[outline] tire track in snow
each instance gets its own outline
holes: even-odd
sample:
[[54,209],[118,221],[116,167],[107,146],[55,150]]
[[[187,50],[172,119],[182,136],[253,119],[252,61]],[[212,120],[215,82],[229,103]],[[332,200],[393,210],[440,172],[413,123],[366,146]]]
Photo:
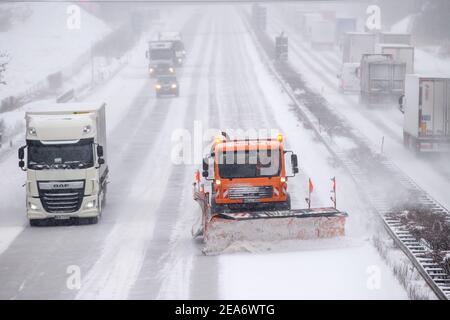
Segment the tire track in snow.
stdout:
[[[125,167],[143,167],[139,172],[135,180],[127,175],[126,179],[130,184],[130,188],[126,191],[130,198],[118,207],[124,212],[106,241],[106,245],[100,258],[89,272],[77,297],[78,299],[97,298],[123,299],[127,297],[139,274],[147,251],[148,244],[152,238],[156,221],[155,210],[164,197],[164,191],[168,183],[170,172],[170,163],[167,159],[170,154],[170,129],[175,121],[183,117],[182,99],[155,99],[155,104],[152,114],[146,120],[146,124],[141,128],[137,139],[130,141],[131,150],[125,153],[127,160]],[[190,21],[192,25],[197,26],[192,21],[198,21],[198,12]],[[148,86],[147,91],[154,95],[153,88]],[[158,171],[154,168],[153,164],[158,164]],[[143,151],[145,155],[138,155]]]
[[[184,249],[186,240],[185,234],[189,234],[190,229],[183,230],[182,234],[175,228],[187,213],[185,211],[186,207],[182,206],[184,193],[191,188],[192,176],[188,174],[194,172],[192,166],[183,164],[171,164],[171,172],[162,199],[155,213],[157,217],[154,234],[148,246],[144,263],[136,282],[130,293],[129,298],[147,299],[166,298],[176,299],[183,298],[189,298],[190,267],[192,262],[192,256],[180,250],[180,246]],[[190,109],[185,116],[180,118],[179,128],[187,129],[192,127],[194,121],[199,114],[199,106],[198,102],[201,85],[205,81],[201,78],[201,73],[208,69],[205,68],[212,51],[211,39],[205,43],[204,37],[196,37],[190,48],[195,48],[190,54],[198,60],[193,64],[196,72],[191,73],[192,78],[190,87],[184,91],[189,94],[188,100],[185,104],[186,108],[195,108],[193,113]],[[205,30],[207,24],[204,19],[201,30]],[[172,197],[180,197],[174,202]],[[200,69],[200,77],[197,73]],[[193,241],[188,237],[187,241]],[[204,42],[198,45],[200,41]]]

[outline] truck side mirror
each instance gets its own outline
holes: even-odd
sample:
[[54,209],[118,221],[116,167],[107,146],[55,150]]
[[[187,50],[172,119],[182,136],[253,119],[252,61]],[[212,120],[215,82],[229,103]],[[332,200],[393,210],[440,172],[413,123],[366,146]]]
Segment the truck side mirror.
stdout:
[[293,173],[296,174],[299,172],[298,165],[298,159],[296,154],[292,154],[291,157],[291,161]]
[[400,112],[404,113],[405,111],[405,95],[401,95],[399,98],[398,103],[398,105]]
[[105,164],[105,160],[103,158],[99,158],[98,160],[98,164],[101,165]]
[[204,160],[203,158],[202,175],[205,178],[207,178],[209,174],[209,167],[207,159],[205,158]]
[[25,165],[25,162],[22,160],[20,160],[18,164],[21,169],[24,169]]
[[18,150],[18,156],[19,160],[23,160],[24,158],[24,148],[26,147],[20,147]]
[[99,158],[103,157],[104,153],[103,147],[101,145],[97,145],[97,154]]

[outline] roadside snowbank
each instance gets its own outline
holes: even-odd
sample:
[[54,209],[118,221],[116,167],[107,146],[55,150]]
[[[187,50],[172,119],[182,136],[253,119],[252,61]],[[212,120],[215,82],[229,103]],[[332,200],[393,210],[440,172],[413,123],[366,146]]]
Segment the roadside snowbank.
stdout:
[[9,54],[10,58],[4,78],[8,85],[0,86],[0,99],[31,89],[40,82],[45,80],[48,75],[67,67],[83,54],[88,52],[92,44],[110,32],[110,28],[102,21],[80,8],[80,28],[71,30],[67,26],[67,9],[70,3],[50,3],[41,2],[37,3],[17,3],[13,6],[22,6],[32,13],[21,23],[14,23],[9,30],[0,33],[0,50]]

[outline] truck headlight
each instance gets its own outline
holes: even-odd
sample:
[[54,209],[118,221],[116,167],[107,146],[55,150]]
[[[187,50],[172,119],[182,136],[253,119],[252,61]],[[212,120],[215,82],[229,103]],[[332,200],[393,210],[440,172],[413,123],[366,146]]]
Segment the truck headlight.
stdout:
[[36,136],[36,129],[34,127],[30,127],[28,131],[29,135],[34,136]]
[[30,202],[29,203],[29,208],[32,210],[37,210],[38,208],[38,206]]
[[172,84],[171,87],[173,89],[177,88],[177,85],[176,84]]
[[169,68],[169,72],[172,73],[174,72],[174,69],[173,68]]
[[149,70],[149,73],[153,73],[154,71],[153,67],[152,69],[151,67]]
[[86,134],[90,133],[91,129],[91,126],[89,125],[85,126],[83,129],[83,133]]
[[96,207],[96,201],[94,200],[90,200],[92,201],[87,202],[85,206],[85,209],[91,209]]
[[161,89],[161,85],[160,84],[156,84],[158,85],[155,85],[155,87],[157,90]]

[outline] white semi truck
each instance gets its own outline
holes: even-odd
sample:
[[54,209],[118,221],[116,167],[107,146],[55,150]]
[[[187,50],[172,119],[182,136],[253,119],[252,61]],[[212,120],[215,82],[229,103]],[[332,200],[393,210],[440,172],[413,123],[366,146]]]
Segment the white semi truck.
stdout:
[[406,63],[394,60],[391,54],[364,54],[362,57],[360,67],[360,72],[361,102],[368,105],[388,104],[397,103],[398,99],[403,95],[405,86],[405,77]]
[[166,31],[164,32],[159,32],[158,36],[158,40],[161,41],[167,41],[172,43],[173,44],[173,48],[176,57],[175,62],[177,66],[182,66],[183,63],[186,55],[186,53],[183,41],[180,32],[172,31]]
[[149,48],[146,52],[146,57],[148,58],[149,62],[148,70],[150,77],[156,77],[162,75],[175,75],[175,67],[177,64],[177,58],[174,49],[174,44],[170,41],[149,41]]
[[411,45],[411,34],[407,33],[403,33],[385,32],[379,32],[377,42],[379,43],[396,44],[400,44]]
[[97,223],[105,204],[108,174],[106,146],[106,136],[105,103],[91,104],[68,103],[64,104],[34,106],[25,114],[26,122],[26,145],[18,149],[19,168],[27,172],[26,193],[27,216],[32,226],[45,225],[52,220],[59,219],[70,219],[88,223]]
[[404,118],[403,133],[405,146],[417,152],[450,152],[450,78],[441,76],[431,76],[414,74],[406,76],[405,97],[400,100],[402,104],[401,108],[404,110]]
[[363,32],[348,32],[344,34],[342,45],[343,55],[343,65],[342,63],[340,74],[338,74],[339,84],[339,89],[343,92],[360,92],[360,64],[363,54],[370,54],[375,52],[376,34]]
[[309,30],[311,45],[313,48],[322,49],[331,49],[334,47],[335,39],[335,22],[324,18],[320,19],[312,19],[309,23]]
[[344,34],[343,49],[343,63],[360,63],[363,54],[369,54],[374,53],[375,49],[376,39],[376,33],[358,32],[348,32]]
[[414,74],[414,47],[406,44],[377,43],[375,49],[375,53],[380,54],[391,54],[394,60],[406,63],[406,74]]

